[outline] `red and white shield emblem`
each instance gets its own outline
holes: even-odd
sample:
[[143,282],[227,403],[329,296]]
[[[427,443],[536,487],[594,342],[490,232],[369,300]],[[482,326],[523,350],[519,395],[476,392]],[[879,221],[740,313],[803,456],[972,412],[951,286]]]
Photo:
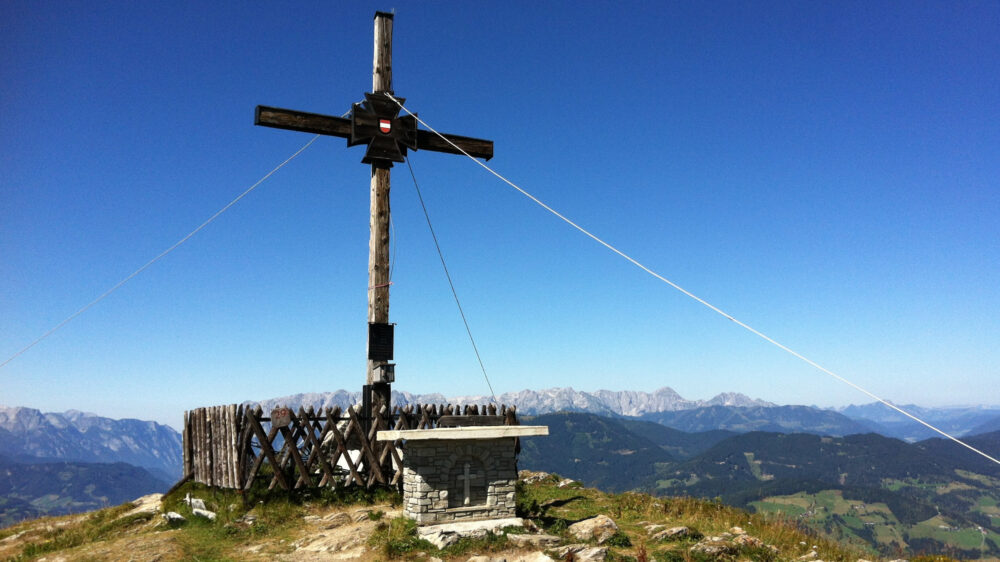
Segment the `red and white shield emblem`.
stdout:
[[386,119],[379,119],[379,128],[382,133],[387,134],[391,131],[391,121]]

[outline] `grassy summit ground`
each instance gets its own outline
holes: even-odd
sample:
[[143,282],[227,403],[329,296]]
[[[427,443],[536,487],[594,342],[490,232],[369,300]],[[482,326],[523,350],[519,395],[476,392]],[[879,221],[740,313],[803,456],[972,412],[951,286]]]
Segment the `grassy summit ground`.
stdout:
[[[266,492],[249,496],[245,505],[242,497],[230,491],[216,490],[189,484],[161,501],[139,505],[127,504],[84,514],[34,520],[0,530],[0,559],[11,560],[275,560],[319,560],[352,558],[361,560],[418,559],[466,560],[475,555],[511,560],[536,553],[540,548],[519,548],[503,533],[476,540],[466,539],[442,551],[416,537],[413,523],[400,517],[399,496],[392,490],[338,494],[327,490],[288,493]],[[552,476],[519,486],[519,511],[542,532],[558,536],[562,544],[581,543],[567,532],[571,523],[600,514],[608,515],[621,530],[603,545],[610,561],[817,560],[854,562],[861,558],[876,559],[872,553],[819,538],[784,518],[753,514],[715,502],[684,498],[659,498],[637,493],[611,494],[573,484],[558,487],[559,477]],[[691,549],[713,539],[727,542],[736,527],[740,527],[753,538],[713,556]],[[215,522],[194,516],[183,500],[187,492],[202,499],[217,515]],[[654,538],[652,530],[685,526],[691,531],[677,540]],[[187,519],[170,525],[161,513],[175,510]]]

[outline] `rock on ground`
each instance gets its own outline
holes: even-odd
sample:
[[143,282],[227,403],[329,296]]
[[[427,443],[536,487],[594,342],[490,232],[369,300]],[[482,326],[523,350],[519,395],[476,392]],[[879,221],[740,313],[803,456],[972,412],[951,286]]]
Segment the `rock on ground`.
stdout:
[[550,473],[540,471],[536,472],[528,470],[521,470],[518,474],[519,479],[528,484],[532,484],[543,480],[550,477]]
[[[367,516],[371,509],[360,509],[349,512],[343,511],[330,513],[320,517],[303,518],[307,525],[302,535],[290,544],[294,549],[291,553],[282,555],[279,559],[297,561],[358,560],[371,559],[371,554],[367,541],[379,523]],[[388,511],[383,516],[384,520],[400,516],[401,511]]]
[[156,493],[143,496],[133,501],[133,509],[126,513],[124,516],[136,515],[142,513],[155,513],[159,512],[161,506],[161,502],[163,494]]
[[528,547],[545,548],[557,546],[561,542],[561,538],[557,536],[545,534],[507,534],[508,542],[522,548]]
[[[650,538],[657,541],[674,540],[680,539],[692,535],[691,529],[685,526],[677,526],[659,531],[657,532],[654,530]],[[663,527],[661,526],[650,526],[653,527]]]
[[434,544],[437,548],[442,549],[453,544],[463,537],[480,538],[485,537],[488,532],[496,532],[505,527],[514,526],[523,527],[523,518],[506,518],[483,521],[460,522],[422,527],[418,527],[418,537]]
[[731,554],[735,553],[736,549],[735,545],[726,541],[720,540],[703,540],[690,548],[689,552],[711,556],[718,556]]
[[572,554],[572,560],[575,562],[603,562],[607,556],[607,548],[603,547],[594,547],[584,544],[574,544],[551,550],[557,554],[558,559],[562,560],[566,559],[568,554]]
[[165,520],[169,523],[177,523],[182,522],[186,520],[183,516],[176,512],[171,511],[164,514],[163,516]]
[[205,509],[197,508],[192,508],[192,514],[197,516],[206,518],[214,522],[217,516],[215,512],[209,511]]
[[586,540],[595,539],[598,544],[602,544],[616,534],[619,530],[617,524],[608,516],[602,514],[591,518],[580,521],[568,527],[569,533],[578,540]]

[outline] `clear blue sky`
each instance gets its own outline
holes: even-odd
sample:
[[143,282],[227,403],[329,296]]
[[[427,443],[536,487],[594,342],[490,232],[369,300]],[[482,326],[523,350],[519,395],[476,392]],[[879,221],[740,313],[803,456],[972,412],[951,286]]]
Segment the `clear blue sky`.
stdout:
[[[252,126],[257,103],[339,115],[371,88],[373,11],[395,10],[394,87],[413,109],[439,130],[496,140],[495,168],[557,209],[674,281],[818,362],[894,401],[933,405],[999,402],[995,390],[1000,368],[1000,6],[995,2],[788,2],[748,3],[474,2],[393,3],[79,2],[0,2],[0,355],[4,360],[180,238],[304,144],[311,135]],[[87,313],[0,370],[0,403],[58,411],[71,408],[178,423],[183,409],[298,393],[360,388],[364,381],[369,173],[359,148],[325,137],[190,241]],[[733,390],[780,403],[842,405],[870,400],[736,327],[575,232],[462,157],[417,151],[413,165],[496,392],[568,386],[583,390],[673,388],[690,399]],[[454,394],[488,393],[446,284],[405,166],[392,173],[395,261],[390,316],[396,327],[397,390]]]

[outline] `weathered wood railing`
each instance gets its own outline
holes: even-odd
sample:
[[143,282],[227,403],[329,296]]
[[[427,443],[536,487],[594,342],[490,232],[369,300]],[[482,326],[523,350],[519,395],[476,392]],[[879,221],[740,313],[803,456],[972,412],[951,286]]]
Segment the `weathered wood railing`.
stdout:
[[293,412],[286,408],[278,408],[265,417],[262,408],[235,404],[194,409],[184,413],[184,477],[206,485],[249,490],[257,478],[270,478],[269,488],[280,487],[287,490],[300,487],[398,485],[402,477],[401,442],[380,442],[375,439],[376,431],[388,429],[424,429],[463,425],[518,425],[514,406],[489,406],[414,405],[393,408],[390,414],[383,405],[367,420],[353,406],[343,411],[340,407],[326,408],[316,413],[312,407]]

